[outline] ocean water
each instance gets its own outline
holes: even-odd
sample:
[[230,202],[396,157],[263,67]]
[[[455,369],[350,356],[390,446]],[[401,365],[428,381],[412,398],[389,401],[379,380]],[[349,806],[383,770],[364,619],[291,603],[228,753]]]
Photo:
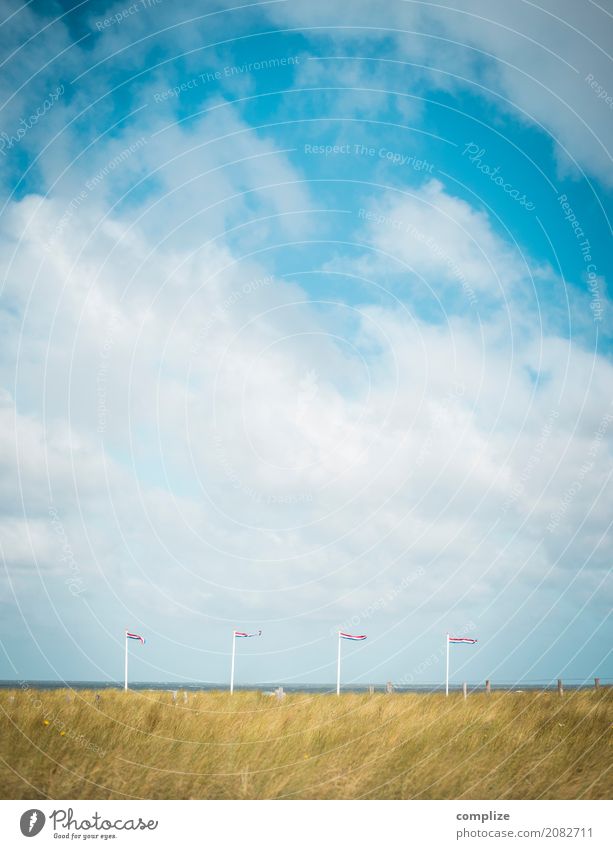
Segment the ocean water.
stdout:
[[[21,680],[0,680],[0,689],[13,689],[26,688],[42,690],[59,689],[84,690],[123,689],[123,681],[105,681]],[[184,691],[226,691],[230,688],[227,682],[216,683],[206,682],[151,682],[143,681],[129,683],[130,690]],[[276,682],[265,682],[234,686],[235,691],[254,691],[271,692],[281,685],[286,693],[304,693],[335,694],[336,689],[334,684],[280,684]],[[557,681],[536,682],[503,682],[491,685],[492,691],[520,692],[524,691],[557,690]],[[394,693],[444,693],[444,683],[426,684],[405,686],[394,685]],[[594,678],[581,681],[564,681],[564,690],[594,688]],[[369,693],[369,685],[348,685],[341,688],[343,693]],[[468,692],[485,691],[484,683],[474,684],[468,683]],[[461,692],[462,684],[449,684],[450,692]],[[373,685],[375,692],[386,692],[386,684]],[[601,679],[601,686],[612,686],[613,679]]]

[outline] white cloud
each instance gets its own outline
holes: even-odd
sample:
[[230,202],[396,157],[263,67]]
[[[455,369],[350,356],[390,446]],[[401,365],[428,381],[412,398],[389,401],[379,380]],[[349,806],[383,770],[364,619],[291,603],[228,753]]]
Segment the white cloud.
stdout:
[[[126,559],[137,564],[128,584],[154,607],[167,595],[188,609],[193,582],[221,615],[240,589],[241,604],[271,616],[338,604],[344,609],[363,596],[360,585],[380,573],[376,588],[397,585],[409,569],[425,568],[424,586],[444,608],[462,587],[474,585],[484,598],[494,593],[510,563],[517,563],[520,583],[564,563],[565,526],[546,536],[545,553],[537,562],[528,558],[577,472],[606,411],[606,391],[612,366],[558,337],[510,349],[493,316],[478,337],[470,320],[458,319],[438,328],[389,306],[361,307],[358,327],[345,323],[342,306],[323,313],[311,305],[297,286],[267,279],[263,268],[228,264],[230,254],[211,250],[207,264],[220,270],[212,287],[201,286],[204,269],[158,249],[155,262],[162,278],[173,268],[172,281],[155,300],[138,276],[128,297],[119,298],[131,276],[130,251],[147,252],[147,239],[142,232],[124,246],[98,239],[91,255],[74,253],[72,240],[60,237],[52,255],[58,275],[45,274],[33,307],[23,314],[17,396],[28,413],[6,412],[5,462],[10,469],[3,501],[9,539],[15,539],[14,491],[21,492],[35,530],[51,504],[61,505],[62,520],[80,561],[122,587]],[[590,515],[586,539],[608,530],[599,490],[610,492],[609,430],[599,444],[599,458],[565,512],[574,533],[582,515]],[[451,208],[459,219],[468,216],[477,244],[488,243],[489,260],[508,249],[491,233],[488,222],[430,185],[442,214]],[[43,200],[31,238],[22,238],[16,266],[21,280],[32,280],[45,227],[53,228]],[[548,415],[555,406],[554,428],[536,462],[529,460]],[[488,281],[474,254],[461,255],[477,287]],[[444,276],[444,268],[424,254],[417,258],[433,283]],[[52,563],[48,527],[38,548],[42,571]],[[536,392],[527,367],[545,372],[548,378]],[[84,287],[89,267],[105,268],[97,283]],[[98,434],[101,387],[105,393],[104,433]],[[38,383],[28,376],[28,363],[46,369]],[[343,340],[330,335],[330,328],[345,327]],[[347,594],[347,568],[357,595]],[[511,495],[521,480],[521,499]],[[405,250],[401,239],[389,251]],[[253,278],[264,282],[243,288]]]
[[433,178],[421,188],[394,194],[389,193],[376,207],[362,209],[359,214],[367,224],[368,235],[377,249],[402,262],[408,270],[420,276],[432,293],[437,290],[441,283],[462,293],[469,302],[476,302],[477,293],[484,293],[498,302],[509,295],[511,287],[531,273],[518,249],[513,250],[493,229],[487,216],[471,207],[468,203],[445,192],[441,183]]
[[[595,4],[548,0],[542,4],[491,2],[485,8],[481,0],[471,0],[458,8],[457,3],[441,3],[433,7],[401,3],[388,4],[382,19],[380,3],[370,0],[348,6],[300,0],[271,6],[268,12],[276,22],[300,26],[311,39],[324,39],[337,46],[349,43],[361,45],[363,55],[376,55],[377,47],[384,48],[386,57],[408,61],[406,72],[413,81],[429,79],[429,86],[476,88],[478,95],[491,97],[498,108],[550,133],[562,171],[577,174],[576,165],[608,186],[612,186],[610,139],[613,126],[613,113],[599,94],[610,79],[610,57],[607,52],[613,26],[610,15]],[[411,63],[427,66],[415,71]],[[592,81],[602,89],[590,87]]]

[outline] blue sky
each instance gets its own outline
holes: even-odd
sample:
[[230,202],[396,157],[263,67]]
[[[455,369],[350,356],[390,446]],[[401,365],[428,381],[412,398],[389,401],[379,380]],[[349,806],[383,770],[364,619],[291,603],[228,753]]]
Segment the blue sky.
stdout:
[[479,637],[478,647],[453,654],[457,681],[612,678],[610,595],[613,395],[611,300],[611,120],[610,16],[588,3],[445,4],[355,2],[349,10],[338,4],[293,0],[247,5],[140,2],[8,5],[0,31],[4,59],[0,124],[2,214],[0,551],[3,559],[0,678],[117,680],[121,675],[124,627],[146,634],[147,646],[132,653],[135,679],[226,681],[232,628],[263,628],[263,638],[241,644],[237,681],[332,682],[337,628],[368,633],[368,642],[347,646],[346,681],[423,683],[441,680],[443,639],[447,630]]

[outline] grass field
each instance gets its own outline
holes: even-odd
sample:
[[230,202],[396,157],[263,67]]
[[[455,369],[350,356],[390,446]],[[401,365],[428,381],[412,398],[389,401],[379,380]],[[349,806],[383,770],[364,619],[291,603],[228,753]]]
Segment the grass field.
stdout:
[[611,797],[613,753],[613,689],[569,692],[562,697],[552,693],[514,693],[472,694],[465,702],[461,696],[419,695],[290,695],[281,701],[256,693],[191,692],[186,704],[181,693],[175,707],[169,692],[149,691],[136,692],[102,691],[98,700],[94,692],[17,690],[0,692],[0,791],[3,798],[210,798],[214,799],[449,798],[497,799],[576,798],[600,799]]

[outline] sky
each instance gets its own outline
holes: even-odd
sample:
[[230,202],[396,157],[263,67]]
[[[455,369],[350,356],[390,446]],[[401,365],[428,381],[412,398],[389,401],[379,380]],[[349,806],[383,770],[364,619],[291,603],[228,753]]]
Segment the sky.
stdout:
[[591,1],[479,2],[272,0],[265,2],[5,2],[1,20],[0,145],[0,553],[2,563],[0,679],[117,681],[123,674],[124,629],[136,631],[148,642],[131,646],[132,680],[227,683],[233,630],[262,630],[261,639],[239,641],[236,683],[333,683],[338,629],[369,637],[343,646],[343,683],[434,684],[444,678],[445,633],[476,638],[477,645],[452,647],[452,682],[613,679],[611,612],[613,369],[611,234],[613,96],[611,11]]

